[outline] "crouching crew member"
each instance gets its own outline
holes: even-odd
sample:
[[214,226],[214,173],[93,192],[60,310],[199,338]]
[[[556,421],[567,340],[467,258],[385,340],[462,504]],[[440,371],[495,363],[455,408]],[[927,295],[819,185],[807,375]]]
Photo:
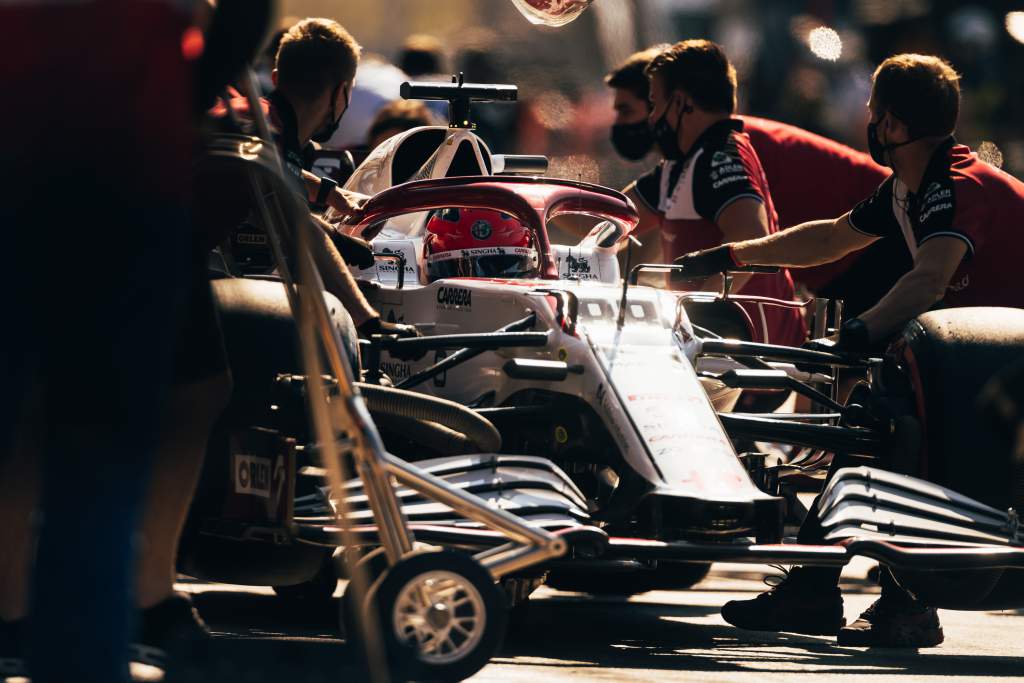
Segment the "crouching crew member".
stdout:
[[[807,223],[764,238],[730,244],[685,255],[676,261],[699,273],[714,273],[737,262],[802,267],[829,262],[880,239],[904,240],[914,261],[912,267],[873,308],[843,324],[836,346],[844,351],[880,348],[910,320],[934,307],[989,306],[1024,307],[1024,289],[1018,281],[1019,223],[1024,213],[1024,183],[979,159],[970,149],[952,139],[960,104],[959,77],[949,64],[936,57],[903,53],[886,60],[876,69],[869,106],[868,142],[873,159],[894,171],[871,196],[837,219]],[[747,629],[839,634],[839,645],[928,647],[939,644],[943,638],[936,611],[921,603],[897,585],[887,570],[882,573],[882,596],[855,623],[843,628],[842,598],[838,588],[839,570],[796,567],[779,586],[753,600],[728,602],[722,616],[733,624]],[[823,536],[813,507],[798,537],[801,542],[821,542]]]

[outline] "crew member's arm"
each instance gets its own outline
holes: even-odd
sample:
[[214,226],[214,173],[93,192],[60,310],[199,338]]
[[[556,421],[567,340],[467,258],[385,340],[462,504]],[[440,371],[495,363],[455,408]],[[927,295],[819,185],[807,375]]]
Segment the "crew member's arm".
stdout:
[[867,246],[881,237],[902,239],[900,227],[892,211],[893,178],[889,177],[871,196],[860,203],[850,212],[836,219],[812,221],[763,237],[684,255],[675,261],[696,277],[714,273],[733,265],[762,265],[786,267],[808,267],[833,262],[852,252]]
[[943,297],[950,282],[968,250],[968,245],[963,240],[953,237],[937,237],[923,242],[917,252],[913,268],[896,282],[892,289],[873,307],[859,316],[867,329],[868,340],[872,342],[885,339],[897,332],[909,321],[928,310]]
[[357,329],[372,318],[379,318],[379,314],[369,303],[360,290],[345,261],[329,236],[330,226],[325,226],[319,219],[315,219],[320,229],[310,231],[315,240],[311,247],[313,257],[324,284],[324,288],[339,299],[352,318]]
[[812,221],[757,239],[731,244],[732,255],[736,261],[743,264],[768,265],[786,267],[808,267],[833,262],[876,241],[878,237],[859,232],[851,227],[847,214],[837,219]]
[[[365,268],[372,266],[374,261],[371,247],[363,241],[336,231],[334,227],[314,215],[313,220],[318,229],[311,231],[315,236],[312,248],[314,261],[323,281],[325,290],[337,297],[351,317],[361,336],[365,337],[374,334],[396,334],[403,337],[420,336],[415,326],[384,321],[365,297],[348,267],[349,263]],[[346,250],[346,257],[336,244],[335,239]]]

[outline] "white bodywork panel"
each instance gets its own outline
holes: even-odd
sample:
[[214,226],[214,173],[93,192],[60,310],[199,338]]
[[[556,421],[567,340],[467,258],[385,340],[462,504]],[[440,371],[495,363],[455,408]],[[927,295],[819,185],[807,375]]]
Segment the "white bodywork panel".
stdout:
[[[536,330],[551,330],[548,346],[486,352],[412,389],[466,404],[494,391],[493,404],[500,405],[522,389],[537,388],[581,398],[596,411],[632,468],[656,487],[680,495],[727,501],[750,500],[765,497],[750,481],[718,419],[708,395],[691,366],[698,346],[687,319],[677,321],[674,295],[644,286],[630,289],[625,323],[620,329],[617,323],[621,287],[568,281],[448,279],[421,286],[412,278],[405,289],[380,288],[372,301],[385,319],[415,324],[425,335],[490,332],[533,313],[537,316]],[[561,361],[583,369],[558,382],[512,379],[503,372],[504,362],[513,357]],[[382,369],[397,383],[426,368],[447,354],[438,351],[413,362],[382,355]],[[579,319],[574,335],[562,329],[552,297],[545,290],[570,291],[579,302]],[[374,277],[384,284],[390,276],[378,270]]]

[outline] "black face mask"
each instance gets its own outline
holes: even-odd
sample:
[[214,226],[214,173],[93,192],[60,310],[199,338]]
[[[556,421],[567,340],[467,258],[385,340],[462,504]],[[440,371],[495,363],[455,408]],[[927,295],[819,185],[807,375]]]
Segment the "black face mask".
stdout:
[[611,129],[611,143],[618,154],[627,160],[634,161],[641,159],[649,152],[654,145],[654,137],[647,120],[634,123],[626,124],[614,124]]
[[341,86],[340,84],[332,91],[330,109],[328,116],[328,121],[309,138],[316,143],[324,143],[330,140],[339,127],[342,118],[347,110],[349,103],[349,96],[346,91],[346,102],[345,106],[339,114],[335,117],[334,104],[337,98],[338,90]]
[[878,126],[887,114],[883,114],[877,122],[869,122],[867,126],[867,138],[869,154],[876,163],[882,166],[890,166],[891,152],[893,150],[921,139],[924,136],[913,137],[901,143],[895,143],[883,144],[878,137]]
[[668,106],[660,119],[654,123],[653,133],[655,141],[665,159],[670,160],[678,160],[684,157],[684,153],[678,145],[678,136],[681,129],[681,122],[684,114],[694,111],[692,105],[688,105],[680,109],[676,124],[676,128],[672,129],[667,120]]

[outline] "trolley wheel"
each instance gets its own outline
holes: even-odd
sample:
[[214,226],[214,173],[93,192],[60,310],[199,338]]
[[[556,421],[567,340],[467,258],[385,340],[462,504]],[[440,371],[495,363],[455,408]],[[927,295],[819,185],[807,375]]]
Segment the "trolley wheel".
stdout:
[[506,629],[508,616],[505,598],[488,571],[468,555],[448,550],[412,554],[387,570],[371,588],[365,604],[377,617],[384,649],[396,680],[459,681],[469,677],[485,666],[501,645]]
[[272,587],[278,598],[287,605],[301,605],[306,606],[318,604],[325,604],[329,601],[337,587],[338,581],[332,557],[328,553],[317,573],[309,580],[295,585],[277,585]]

